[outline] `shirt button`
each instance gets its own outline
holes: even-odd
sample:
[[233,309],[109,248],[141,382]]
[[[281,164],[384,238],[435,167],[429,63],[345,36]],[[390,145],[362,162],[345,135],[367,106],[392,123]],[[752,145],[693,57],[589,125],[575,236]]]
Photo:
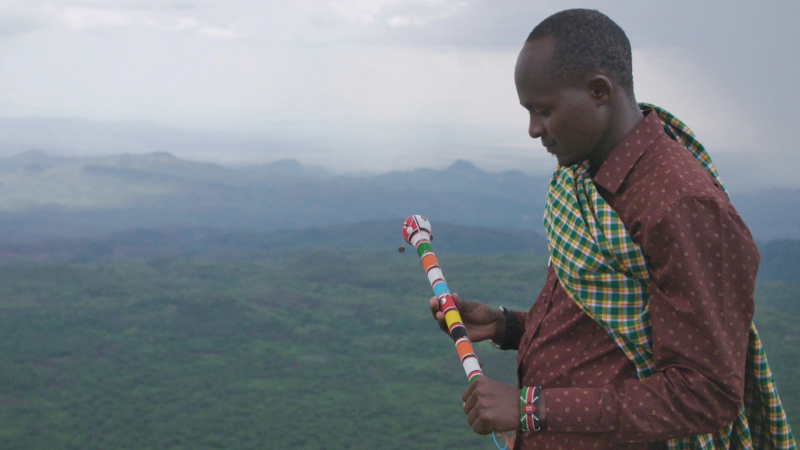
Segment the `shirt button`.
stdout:
[[547,296],[546,295],[542,295],[541,298],[542,303],[545,303],[547,298]]

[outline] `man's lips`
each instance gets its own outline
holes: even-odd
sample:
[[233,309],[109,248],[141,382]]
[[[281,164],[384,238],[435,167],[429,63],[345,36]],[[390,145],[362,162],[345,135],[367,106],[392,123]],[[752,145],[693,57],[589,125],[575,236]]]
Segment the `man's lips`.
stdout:
[[543,142],[542,144],[546,149],[549,153],[553,153],[554,149],[554,147],[558,144],[554,143],[545,143]]

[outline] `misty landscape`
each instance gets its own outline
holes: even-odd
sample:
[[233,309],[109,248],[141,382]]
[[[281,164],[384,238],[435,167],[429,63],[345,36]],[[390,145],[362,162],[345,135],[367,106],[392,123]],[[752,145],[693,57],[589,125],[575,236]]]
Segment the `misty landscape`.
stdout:
[[[433,224],[433,246],[451,289],[463,297],[526,312],[537,298],[547,270],[548,255],[542,220],[546,193],[556,159],[529,133],[529,111],[521,106],[513,75],[520,48],[534,25],[557,10],[575,7],[597,8],[619,23],[631,41],[636,100],[657,104],[681,118],[708,150],[738,212],[753,234],[761,257],[755,290],[756,322],[790,424],[800,418],[800,151],[800,91],[795,79],[800,70],[800,2],[729,2],[723,5],[685,0],[664,3],[600,0],[586,2],[509,0],[298,0],[293,2],[164,0],[5,0],[0,3],[0,449],[489,449],[495,444],[469,429],[460,397],[467,385],[451,340],[438,329],[429,312],[430,285],[416,256],[400,235],[404,218],[423,213]],[[475,346],[487,376],[514,386],[516,355],[482,342]]]
[[[181,159],[166,153],[88,157],[54,157],[36,149],[0,159],[0,269],[2,356],[0,376],[0,445],[4,448],[345,448],[392,437],[381,448],[440,447],[456,441],[458,448],[482,448],[486,443],[464,428],[460,402],[464,374],[427,312],[428,287],[413,252],[400,254],[400,225],[407,212],[423,212],[434,222],[434,244],[452,287],[466,297],[527,310],[543,280],[547,259],[540,215],[548,179],[519,172],[488,173],[463,160],[443,170],[422,169],[371,175],[336,175],[289,159],[237,169]],[[756,293],[756,318],[789,418],[800,415],[800,385],[795,375],[800,368],[799,281],[800,261],[799,192],[786,189],[768,197],[777,203],[764,202],[760,196],[737,195],[732,199],[756,237],[762,257]],[[515,355],[480,344],[478,350],[491,375],[513,385]]]
[[[332,175],[320,167],[308,167],[289,159],[237,169],[181,159],[166,153],[93,157],[51,157],[42,151],[30,150],[0,160],[0,242],[21,242],[64,237],[86,238],[139,228],[172,230],[196,228],[229,232],[235,230],[262,232],[318,228],[339,225],[402,219],[411,211],[427,211],[443,223],[492,228],[531,229],[543,237],[542,213],[549,177],[531,175],[517,171],[494,173],[486,172],[460,159],[444,170],[421,169],[370,175]],[[774,189],[767,192],[733,193],[733,203],[757,240],[800,239],[800,190]]]

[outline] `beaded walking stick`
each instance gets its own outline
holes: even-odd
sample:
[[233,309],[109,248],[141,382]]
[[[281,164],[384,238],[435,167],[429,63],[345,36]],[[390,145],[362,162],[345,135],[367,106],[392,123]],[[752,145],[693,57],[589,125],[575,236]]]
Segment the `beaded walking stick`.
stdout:
[[[415,248],[425,271],[434,293],[439,299],[439,309],[444,314],[449,333],[455,344],[456,350],[468,379],[470,382],[484,375],[457,308],[454,302],[430,243],[432,236],[430,223],[424,216],[414,215],[407,218],[404,222],[402,230],[403,239]],[[501,449],[510,448],[508,434],[502,433],[507,445]],[[492,434],[496,447],[501,448],[497,442],[496,432]]]
[[434,293],[439,299],[439,306],[444,315],[451,337],[455,343],[456,349],[466,374],[470,382],[483,375],[481,368],[471,342],[467,336],[466,330],[452,297],[430,243],[431,237],[431,224],[426,218],[420,215],[415,215],[407,218],[403,225],[402,233],[405,240],[415,248],[421,260],[422,265],[427,275]]

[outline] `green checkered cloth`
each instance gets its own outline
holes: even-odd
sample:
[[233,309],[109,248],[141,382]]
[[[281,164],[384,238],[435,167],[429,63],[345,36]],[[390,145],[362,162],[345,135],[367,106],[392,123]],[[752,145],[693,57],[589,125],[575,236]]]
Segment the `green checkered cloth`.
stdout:
[[[653,374],[651,326],[648,304],[648,294],[651,281],[643,251],[631,237],[617,214],[599,194],[590,176],[588,160],[570,167],[557,166],[549,186],[544,221],[552,263],[562,286],[579,307],[602,326],[635,365],[639,379],[643,380]],[[744,404],[733,423],[714,433],[669,440],[670,449],[795,449],[796,445],[779,398],[757,331],[751,323],[746,364]],[[706,151],[687,126],[667,111],[653,105],[641,103],[642,110],[651,109],[662,119],[666,133],[687,148],[723,189],[721,180]]]

